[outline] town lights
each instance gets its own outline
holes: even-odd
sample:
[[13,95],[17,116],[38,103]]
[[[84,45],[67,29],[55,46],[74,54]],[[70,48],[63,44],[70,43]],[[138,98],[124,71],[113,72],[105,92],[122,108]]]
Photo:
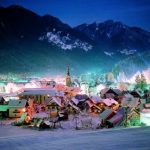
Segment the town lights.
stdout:
[[25,122],[28,123],[30,122],[31,118],[28,114],[25,119]]
[[23,107],[22,112],[26,112],[26,109],[24,108]]

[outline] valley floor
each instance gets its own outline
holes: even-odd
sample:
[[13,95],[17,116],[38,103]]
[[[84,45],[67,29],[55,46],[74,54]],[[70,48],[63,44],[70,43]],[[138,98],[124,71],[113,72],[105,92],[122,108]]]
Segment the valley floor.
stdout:
[[149,150],[150,148],[150,127],[141,127],[121,129],[121,128],[112,129],[84,130],[71,130],[61,129],[51,130],[39,131],[31,129],[7,125],[5,126],[0,126],[0,150],[55,150],[121,150]]

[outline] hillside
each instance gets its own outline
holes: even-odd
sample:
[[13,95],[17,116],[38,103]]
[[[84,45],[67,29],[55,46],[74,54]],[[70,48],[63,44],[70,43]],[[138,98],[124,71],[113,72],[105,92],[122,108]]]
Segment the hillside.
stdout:
[[68,25],[64,23],[57,18],[50,15],[40,16],[35,13],[20,6],[14,5],[6,8],[1,7],[0,10],[0,56],[0,62],[1,74],[6,74],[9,72],[17,74],[24,73],[43,75],[50,74],[54,75],[59,74],[65,74],[66,65],[70,65],[71,71],[73,75],[78,75],[82,73],[93,72],[104,72],[111,71],[118,62],[123,61],[127,61],[131,58],[136,60],[132,60],[133,66],[140,61],[141,64],[140,69],[145,68],[144,62],[140,60],[143,57],[138,57],[144,52],[149,54],[150,46],[150,33],[142,29],[135,27],[130,27],[120,22],[116,22],[111,20],[101,23],[85,24],[79,25],[78,27],[72,28]]

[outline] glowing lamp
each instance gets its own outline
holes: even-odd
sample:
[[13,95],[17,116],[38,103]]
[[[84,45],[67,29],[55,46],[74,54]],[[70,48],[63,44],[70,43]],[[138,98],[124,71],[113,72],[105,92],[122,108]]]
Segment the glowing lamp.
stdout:
[[31,119],[31,117],[29,115],[28,118],[29,122]]
[[25,121],[27,123],[29,123],[31,119],[30,116],[26,116]]
[[22,112],[26,112],[26,109],[24,108],[23,107]]

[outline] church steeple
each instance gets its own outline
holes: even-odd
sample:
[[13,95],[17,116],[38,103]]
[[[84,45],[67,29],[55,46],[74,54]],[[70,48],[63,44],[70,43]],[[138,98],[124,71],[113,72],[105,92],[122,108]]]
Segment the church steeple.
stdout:
[[67,66],[67,70],[66,79],[66,86],[71,86],[72,85],[71,80],[70,73],[69,66]]
[[67,76],[70,76],[70,73],[69,66],[67,66]]

